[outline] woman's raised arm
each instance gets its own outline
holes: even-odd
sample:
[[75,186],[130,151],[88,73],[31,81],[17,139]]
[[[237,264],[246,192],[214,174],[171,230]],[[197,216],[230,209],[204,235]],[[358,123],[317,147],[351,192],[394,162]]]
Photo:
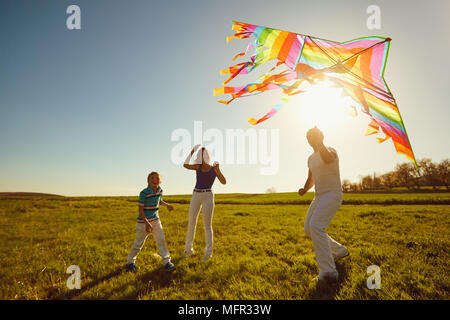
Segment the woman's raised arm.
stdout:
[[216,175],[218,179],[222,184],[226,184],[226,179],[223,175],[221,171],[220,172],[219,163],[217,162],[215,162],[213,167],[215,171]]
[[200,144],[198,144],[194,146],[191,152],[190,152],[185,160],[183,167],[190,170],[197,170],[200,168],[200,164],[189,164],[192,156],[195,152],[200,146]]

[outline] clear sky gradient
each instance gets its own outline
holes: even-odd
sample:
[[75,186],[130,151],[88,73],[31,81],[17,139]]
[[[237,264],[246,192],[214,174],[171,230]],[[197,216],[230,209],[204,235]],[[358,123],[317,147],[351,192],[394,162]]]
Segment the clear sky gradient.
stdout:
[[[0,191],[46,192],[67,195],[136,195],[145,187],[147,174],[154,169],[162,173],[165,194],[191,193],[194,183],[194,173],[172,163],[170,156],[176,142],[171,141],[171,132],[180,127],[193,132],[194,120],[202,120],[204,129],[249,129],[248,117],[261,117],[278,101],[279,95],[270,93],[236,101],[228,106],[218,103],[212,92],[226,78],[218,72],[232,64],[232,57],[246,48],[248,40],[236,40],[226,43],[225,37],[231,35],[231,19],[341,41],[372,35],[392,37],[385,78],[397,101],[417,158],[432,158],[435,162],[449,157],[448,126],[450,93],[448,77],[450,69],[449,1],[335,1],[241,1],[99,1],[31,1],[3,0],[0,6]],[[215,192],[236,192],[259,193],[272,186],[278,191],[295,191],[304,184],[307,173],[307,158],[312,151],[304,137],[309,125],[301,104],[291,104],[255,129],[280,129],[280,169],[275,176],[260,175],[260,165],[222,165],[222,170],[229,181],[226,186],[215,183]],[[360,116],[324,127],[325,143],[337,149],[341,160],[341,177],[356,181],[360,175],[391,170],[406,158],[397,154],[391,141],[378,145],[374,136],[363,136],[370,119]],[[81,30],[68,30],[66,9],[71,3],[81,7]],[[381,30],[369,30],[366,25],[368,6],[373,4],[381,7]],[[231,84],[244,84],[242,80]]]

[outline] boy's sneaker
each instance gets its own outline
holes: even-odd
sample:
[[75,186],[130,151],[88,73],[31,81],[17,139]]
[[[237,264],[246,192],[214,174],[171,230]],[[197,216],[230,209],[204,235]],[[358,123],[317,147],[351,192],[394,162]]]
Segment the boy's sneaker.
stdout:
[[128,263],[130,264],[126,264],[126,267],[125,265],[127,271],[133,271],[133,272],[138,270],[140,268],[134,263]]
[[175,266],[172,262],[168,261],[170,262],[167,262],[164,266],[164,267],[166,270],[166,271],[170,272],[174,271],[176,267]]
[[334,256],[334,261],[336,262],[341,259],[349,255],[349,252],[347,248],[343,246],[339,252]]

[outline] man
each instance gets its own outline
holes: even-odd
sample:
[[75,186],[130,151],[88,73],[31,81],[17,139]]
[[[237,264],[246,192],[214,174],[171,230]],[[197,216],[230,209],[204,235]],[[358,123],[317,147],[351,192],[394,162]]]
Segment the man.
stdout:
[[139,212],[136,230],[137,230],[136,239],[129,253],[127,262],[126,269],[130,271],[136,271],[138,268],[135,263],[137,256],[142,248],[150,232],[152,233],[157,245],[163,261],[163,264],[167,271],[172,271],[176,268],[171,261],[170,254],[167,247],[158,213],[159,205],[161,204],[167,207],[170,212],[174,208],[169,204],[162,200],[162,194],[163,192],[160,186],[161,180],[160,174],[157,172],[151,172],[147,177],[148,187],[141,191],[139,198]]
[[336,269],[335,262],[349,254],[347,248],[334,240],[325,231],[342,203],[342,189],[340,180],[339,165],[339,159],[336,150],[329,147],[325,147],[323,143],[324,135],[316,126],[307,132],[307,139],[314,152],[308,159],[308,177],[303,188],[299,189],[298,194],[302,196],[315,185],[315,197],[310,205],[305,222],[304,228],[306,235],[312,239],[319,269],[319,275],[316,279],[320,282],[324,281],[329,284],[337,283],[338,273]]

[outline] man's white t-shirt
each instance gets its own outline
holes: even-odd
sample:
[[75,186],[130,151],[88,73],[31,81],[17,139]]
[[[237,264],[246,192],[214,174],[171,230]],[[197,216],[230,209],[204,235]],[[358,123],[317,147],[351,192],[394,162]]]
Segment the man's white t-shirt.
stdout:
[[339,159],[336,150],[328,146],[328,150],[336,155],[335,159],[330,163],[325,163],[322,159],[319,152],[313,153],[308,159],[308,167],[312,174],[314,180],[315,186],[315,194],[320,195],[329,192],[335,192],[342,193],[342,188],[340,179],[339,164]]

